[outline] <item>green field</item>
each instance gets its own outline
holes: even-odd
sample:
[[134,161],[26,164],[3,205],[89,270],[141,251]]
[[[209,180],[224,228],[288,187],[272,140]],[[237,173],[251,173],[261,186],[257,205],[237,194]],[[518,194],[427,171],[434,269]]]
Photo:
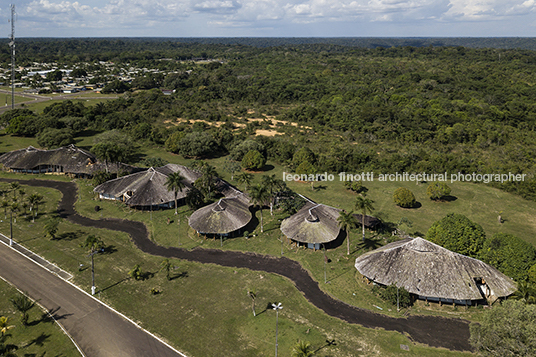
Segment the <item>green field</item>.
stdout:
[[[463,355],[459,353],[416,345],[400,334],[350,325],[328,316],[308,303],[289,281],[276,275],[173,260],[175,279],[168,281],[158,267],[162,259],[139,252],[125,234],[76,226],[66,222],[61,223],[58,239],[50,240],[43,237],[42,228],[47,217],[55,208],[59,199],[59,192],[37,188],[25,188],[27,194],[37,191],[46,197],[35,224],[21,212],[14,228],[14,239],[75,275],[74,282],[86,290],[90,287],[89,269],[78,270],[79,265],[88,266],[89,262],[80,244],[88,234],[98,234],[110,249],[96,258],[96,276],[99,298],[108,303],[191,356],[210,356],[216,343],[224,354],[231,356],[267,356],[273,354],[274,322],[273,311],[268,310],[253,319],[250,300],[246,293],[250,288],[257,292],[257,312],[263,311],[268,302],[282,302],[285,307],[280,316],[280,351],[289,351],[296,340],[307,340],[316,348],[322,347],[327,339],[336,339],[337,345],[320,349],[318,356],[395,355]],[[320,283],[320,287],[336,298],[350,304],[377,312],[382,308],[384,314],[401,317],[405,314],[431,314],[480,321],[482,309],[468,309],[417,302],[413,307],[397,312],[395,308],[374,295],[370,286],[363,283],[352,263],[358,255],[386,241],[390,232],[367,232],[367,244],[361,243],[359,228],[351,231],[352,254],[348,257],[345,244],[326,252],[330,262],[325,266],[322,252],[294,247],[279,231],[279,222],[286,216],[277,210],[272,217],[268,209],[264,209],[265,232],[261,234],[258,224],[247,228],[255,235],[251,238],[238,237],[221,241],[199,237],[186,223],[191,212],[185,207],[180,208],[178,217],[170,210],[143,212],[132,210],[117,201],[97,201],[90,181],[77,180],[79,187],[78,212],[92,218],[118,217],[146,222],[153,240],[164,246],[178,246],[188,249],[199,247],[246,251],[277,256],[284,255],[299,262]],[[426,184],[386,182],[373,181],[365,184],[376,209],[373,214],[394,225],[404,217],[413,223],[404,227],[409,234],[424,235],[432,223],[451,212],[462,213],[483,226],[488,236],[496,232],[512,233],[534,244],[536,203],[521,198],[487,186],[468,183],[451,184],[453,200],[446,202],[435,202],[426,198]],[[318,183],[313,191],[308,183],[288,182],[289,187],[317,202],[351,210],[356,194],[343,188],[343,182],[336,181]],[[392,193],[398,187],[406,187],[413,191],[421,207],[413,209],[401,209],[392,203]],[[0,138],[0,150],[5,151],[36,144],[35,139],[17,138],[4,135]],[[174,163],[187,164],[188,160],[151,146],[144,146],[141,156],[157,156]],[[263,174],[274,174],[280,178],[287,169],[274,163],[267,163],[270,170],[254,174],[257,182]],[[147,277],[143,282],[128,278],[128,271],[136,264],[140,264]],[[65,177],[45,175],[18,175],[3,173],[2,177],[27,179],[32,178],[70,180]],[[223,170],[224,158],[209,160],[222,176],[231,182],[230,175]],[[200,339],[188,335],[188,331],[214,331]],[[78,145],[91,146],[92,136],[82,138]],[[9,232],[9,223],[4,221],[0,223],[0,231]],[[399,344],[409,344],[410,352],[400,350]],[[160,294],[150,295],[151,288],[161,290]],[[506,220],[500,225],[496,217],[500,214]],[[94,206],[98,205],[103,209],[95,213]],[[324,284],[324,270],[328,283]],[[257,210],[257,222],[261,213]]]

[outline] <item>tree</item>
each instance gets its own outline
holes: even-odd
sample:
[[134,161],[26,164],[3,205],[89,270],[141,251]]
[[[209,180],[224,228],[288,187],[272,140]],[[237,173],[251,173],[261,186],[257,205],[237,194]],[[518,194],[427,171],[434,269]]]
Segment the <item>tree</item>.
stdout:
[[291,356],[294,357],[310,357],[314,355],[314,352],[309,342],[300,340],[296,342],[296,343],[293,347]]
[[103,240],[99,237],[95,235],[92,234],[87,236],[85,240],[81,245],[82,248],[87,248],[88,253],[91,254],[100,251],[104,248],[105,245]]
[[443,182],[434,182],[427,187],[427,195],[433,200],[439,200],[445,197],[450,195],[451,191],[450,187],[445,183]]
[[248,193],[250,197],[251,203],[255,206],[259,206],[261,218],[261,232],[263,232],[263,219],[262,210],[263,206],[269,198],[269,193],[266,188],[266,187],[261,184],[256,184],[258,185],[251,186]]
[[205,200],[209,200],[212,196],[213,192],[216,188],[216,183],[219,176],[214,166],[210,165],[205,162],[201,162],[199,170],[201,174],[201,177],[195,181],[194,185],[204,194]]
[[131,155],[133,155],[135,151],[135,146],[129,135],[117,130],[109,130],[95,137],[94,144],[91,150],[99,159],[105,161],[106,165],[109,162],[121,162],[128,161]]
[[204,202],[204,197],[200,190],[194,187],[192,187],[187,193],[185,198],[186,202],[186,203],[191,210],[195,210],[202,206]]
[[236,175],[236,179],[238,183],[243,184],[244,184],[244,190],[248,190],[251,183],[253,179],[253,174],[245,172],[243,172],[241,173]]
[[6,200],[2,200],[0,204],[1,207],[5,209],[4,210],[5,218],[3,219],[7,219],[7,208],[10,206],[9,201]]
[[414,195],[410,190],[406,188],[400,187],[395,190],[393,196],[394,203],[399,206],[405,208],[410,208],[415,206],[416,200]]
[[280,179],[276,178],[275,174],[271,175],[262,175],[262,185],[264,185],[269,193],[270,197],[270,214],[273,215],[273,209],[274,203],[277,193],[286,188],[285,182]]
[[527,274],[528,278],[528,281],[536,285],[536,264],[535,264],[533,265],[532,265]]
[[129,272],[129,276],[134,279],[137,280],[141,280],[143,276],[141,268],[142,267],[138,264],[136,264]]
[[187,134],[179,140],[177,147],[180,154],[187,158],[202,158],[207,157],[214,154],[217,150],[218,146],[216,142],[211,134],[203,131],[204,132],[194,132]]
[[349,233],[351,229],[352,228],[356,226],[357,222],[357,221],[354,215],[353,214],[353,210],[348,213],[344,212],[346,211],[341,211],[337,220],[339,228],[345,231],[346,232],[347,248],[347,255],[350,255],[350,248]]
[[175,209],[175,215],[179,214],[178,213],[177,196],[179,191],[181,191],[185,188],[185,184],[182,181],[186,179],[178,172],[174,172],[170,174],[169,174],[166,181],[166,187],[168,191],[173,191],[174,193]]
[[260,143],[254,140],[247,139],[241,142],[231,150],[230,155],[231,158],[236,161],[242,161],[244,156],[251,151],[257,151],[264,155],[265,151],[265,146]]
[[13,200],[16,201],[17,199],[16,194],[18,190],[21,186],[18,182],[14,181],[10,183],[11,190],[13,191]]
[[231,175],[231,180],[234,180],[234,175],[235,173],[240,171],[241,169],[241,164],[235,161],[234,161],[227,159],[226,160],[224,167],[223,166],[224,171],[229,172]]
[[17,216],[17,212],[20,210],[20,206],[19,203],[15,202],[13,202],[10,207],[11,213],[14,214],[14,222],[16,223]]
[[55,236],[58,231],[58,227],[60,222],[60,218],[56,216],[53,216],[48,219],[43,228],[44,233],[46,237],[50,237],[51,241],[55,239]]
[[[36,193],[31,193],[27,199],[29,204],[30,215],[31,213],[32,217],[32,222],[35,222],[35,217],[37,213],[37,210],[34,211],[34,208],[37,207],[37,206],[42,199],[42,197],[40,194]],[[2,201],[2,205],[3,207],[3,203]]]
[[259,151],[255,150],[252,150],[247,153],[244,156],[241,162],[241,165],[244,169],[249,170],[256,170],[256,171],[260,170],[264,167],[266,163],[266,159],[264,157]]
[[37,141],[40,146],[50,148],[56,148],[69,145],[75,143],[73,131],[71,129],[67,128],[58,129],[54,128],[47,128],[37,134]]
[[519,300],[525,303],[530,304],[536,304],[536,286],[530,282],[526,281],[518,282],[518,288],[511,297],[512,299]]
[[483,356],[536,356],[536,341],[534,338],[534,331],[536,331],[536,305],[527,305],[522,302],[509,299],[505,301],[500,305],[486,311],[483,315],[480,323],[472,323],[470,326],[470,342],[476,352]]
[[529,269],[536,263],[536,248],[531,244],[513,235],[504,233],[496,233],[490,238],[485,240],[479,255],[479,259],[495,267],[503,273],[517,281],[522,281],[528,278]]
[[451,213],[440,220],[433,223],[425,235],[426,239],[447,249],[461,254],[475,258],[479,258],[479,254],[482,248],[486,238],[483,228],[478,224],[473,222],[463,215]]
[[364,242],[365,238],[365,218],[367,214],[367,213],[371,213],[374,209],[373,205],[374,201],[361,195],[356,198],[355,207],[355,209],[361,212],[362,216],[362,239]]
[[166,278],[169,282],[171,279],[171,271],[173,267],[173,266],[168,258],[167,260],[167,258],[163,260],[160,265],[160,271],[165,271],[166,273]]
[[311,187],[314,191],[314,185],[316,169],[313,164],[312,164],[308,161],[304,161],[296,167],[296,174],[300,175],[304,175],[308,178],[304,181],[308,181],[310,176],[314,176],[311,181]]
[[15,309],[21,313],[21,323],[25,326],[27,326],[29,317],[28,312],[35,306],[35,302],[29,299],[26,295],[22,294],[18,294],[18,295],[11,299],[12,304]]
[[116,79],[106,84],[102,90],[102,93],[123,93],[126,91],[130,90],[131,86],[127,83],[124,82],[117,79]]

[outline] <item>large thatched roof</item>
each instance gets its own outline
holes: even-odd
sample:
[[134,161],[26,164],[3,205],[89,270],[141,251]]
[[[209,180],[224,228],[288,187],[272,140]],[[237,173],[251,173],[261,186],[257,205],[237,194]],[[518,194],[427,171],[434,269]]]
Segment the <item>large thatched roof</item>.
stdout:
[[296,241],[304,243],[326,243],[335,240],[339,234],[340,230],[337,220],[341,210],[328,206],[308,201],[297,213],[286,219],[281,222],[281,231],[289,238]]
[[11,151],[0,156],[0,162],[6,168],[13,170],[18,170],[27,171],[43,169],[45,167],[56,167],[61,172],[66,173],[91,175],[98,171],[102,171],[107,170],[111,172],[125,171],[128,172],[134,172],[137,168],[127,165],[118,163],[106,165],[98,160],[93,154],[85,150],[79,148],[73,145],[49,150],[39,149],[32,146],[22,149]]
[[459,300],[479,300],[483,298],[476,284],[475,279],[483,279],[491,290],[492,296],[503,297],[511,294],[517,289],[514,281],[494,268],[478,260],[452,252],[440,246],[421,238],[408,238],[387,245],[362,255],[356,259],[355,267],[364,276],[378,283],[385,285],[395,284],[399,287],[403,287],[411,293],[422,296]]
[[189,225],[198,232],[206,234],[225,234],[233,232],[247,225],[252,217],[248,204],[238,196],[236,197],[223,198],[216,202],[201,208],[194,212],[189,219]]
[[154,206],[174,201],[175,197],[173,191],[168,191],[166,184],[169,174],[178,172],[186,179],[182,182],[187,186],[182,191],[178,192],[177,198],[180,199],[185,197],[193,182],[200,177],[200,174],[183,166],[174,164],[169,164],[158,168],[150,168],[145,171],[139,172],[108,181],[95,187],[94,191],[101,194],[112,196],[118,199],[122,196],[125,203],[131,206]]

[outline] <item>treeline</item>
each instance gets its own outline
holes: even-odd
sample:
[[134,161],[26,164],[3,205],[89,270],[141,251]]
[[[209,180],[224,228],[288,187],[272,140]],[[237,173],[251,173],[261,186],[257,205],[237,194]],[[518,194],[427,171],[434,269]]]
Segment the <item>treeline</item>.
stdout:
[[[162,59],[179,47],[221,60],[187,65],[177,60],[177,71],[141,75],[128,86],[142,91],[128,93],[125,97],[89,108],[68,102],[53,105],[41,115],[25,112],[1,116],[7,131],[17,135],[37,135],[47,128],[77,134],[77,130],[86,127],[96,131],[120,129],[138,141],[149,140],[183,156],[200,158],[227,155],[246,139],[262,146],[259,151],[269,159],[296,169],[294,155],[303,148],[310,150],[308,165],[318,171],[349,172],[356,171],[454,173],[527,173],[529,181],[499,184],[502,188],[536,200],[535,165],[536,127],[536,52],[524,50],[473,49],[462,47],[431,47],[363,48],[316,44],[264,48],[225,44],[210,45],[184,44],[165,41],[108,39],[92,41],[103,46],[99,52],[91,46],[84,48],[84,40],[60,40],[52,46],[73,44],[80,56],[93,49],[92,59],[112,53],[112,48],[129,50],[117,55],[125,59],[169,63],[174,61]],[[282,135],[274,137],[255,136],[256,129],[276,129]],[[303,128],[271,122],[271,118],[301,124]],[[142,44],[155,42],[162,50],[141,49]],[[51,145],[52,132],[40,141],[45,145]],[[160,88],[175,90],[172,96],[162,95]],[[188,125],[185,121],[200,119],[206,121]],[[263,122],[248,121],[252,118],[266,118]],[[239,129],[238,122],[246,125]]]

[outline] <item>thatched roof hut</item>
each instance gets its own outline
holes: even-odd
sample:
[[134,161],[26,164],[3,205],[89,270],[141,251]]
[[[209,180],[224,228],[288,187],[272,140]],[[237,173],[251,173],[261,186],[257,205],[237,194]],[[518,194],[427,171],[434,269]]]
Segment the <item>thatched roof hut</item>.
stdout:
[[135,167],[119,163],[106,165],[98,161],[96,157],[88,151],[79,148],[73,145],[49,150],[39,149],[32,146],[22,149],[11,151],[0,156],[0,162],[5,168],[15,172],[28,173],[49,173],[68,174],[78,176],[92,176],[95,172],[107,170],[111,172],[125,171],[126,172],[133,172],[137,170]]
[[179,200],[185,197],[193,182],[200,177],[200,174],[184,166],[173,164],[168,164],[162,167],[152,168],[152,167],[145,171],[139,172],[111,180],[95,187],[94,192],[99,193],[101,198],[121,200],[131,207],[146,207],[151,206],[170,207],[174,206],[174,192],[168,190],[166,184],[169,174],[178,172],[186,179],[182,182],[186,185],[182,191],[178,192],[177,199]]
[[249,223],[252,217],[247,200],[242,199],[240,196],[221,198],[219,201],[201,208],[194,212],[189,219],[189,225],[198,232],[204,234],[210,234],[227,235],[244,227]]
[[339,236],[340,230],[337,220],[341,210],[321,204],[317,204],[309,200],[297,213],[286,219],[281,222],[281,231],[290,239],[299,242],[314,245],[317,249],[320,244],[324,244],[333,241]]
[[423,299],[470,304],[471,301],[485,299],[492,301],[511,294],[517,289],[514,281],[489,265],[481,261],[448,250],[438,245],[421,238],[408,238],[403,240],[385,245],[385,246],[364,254],[357,258],[355,266],[360,273],[370,280],[383,285],[389,285],[394,284],[405,289]]

